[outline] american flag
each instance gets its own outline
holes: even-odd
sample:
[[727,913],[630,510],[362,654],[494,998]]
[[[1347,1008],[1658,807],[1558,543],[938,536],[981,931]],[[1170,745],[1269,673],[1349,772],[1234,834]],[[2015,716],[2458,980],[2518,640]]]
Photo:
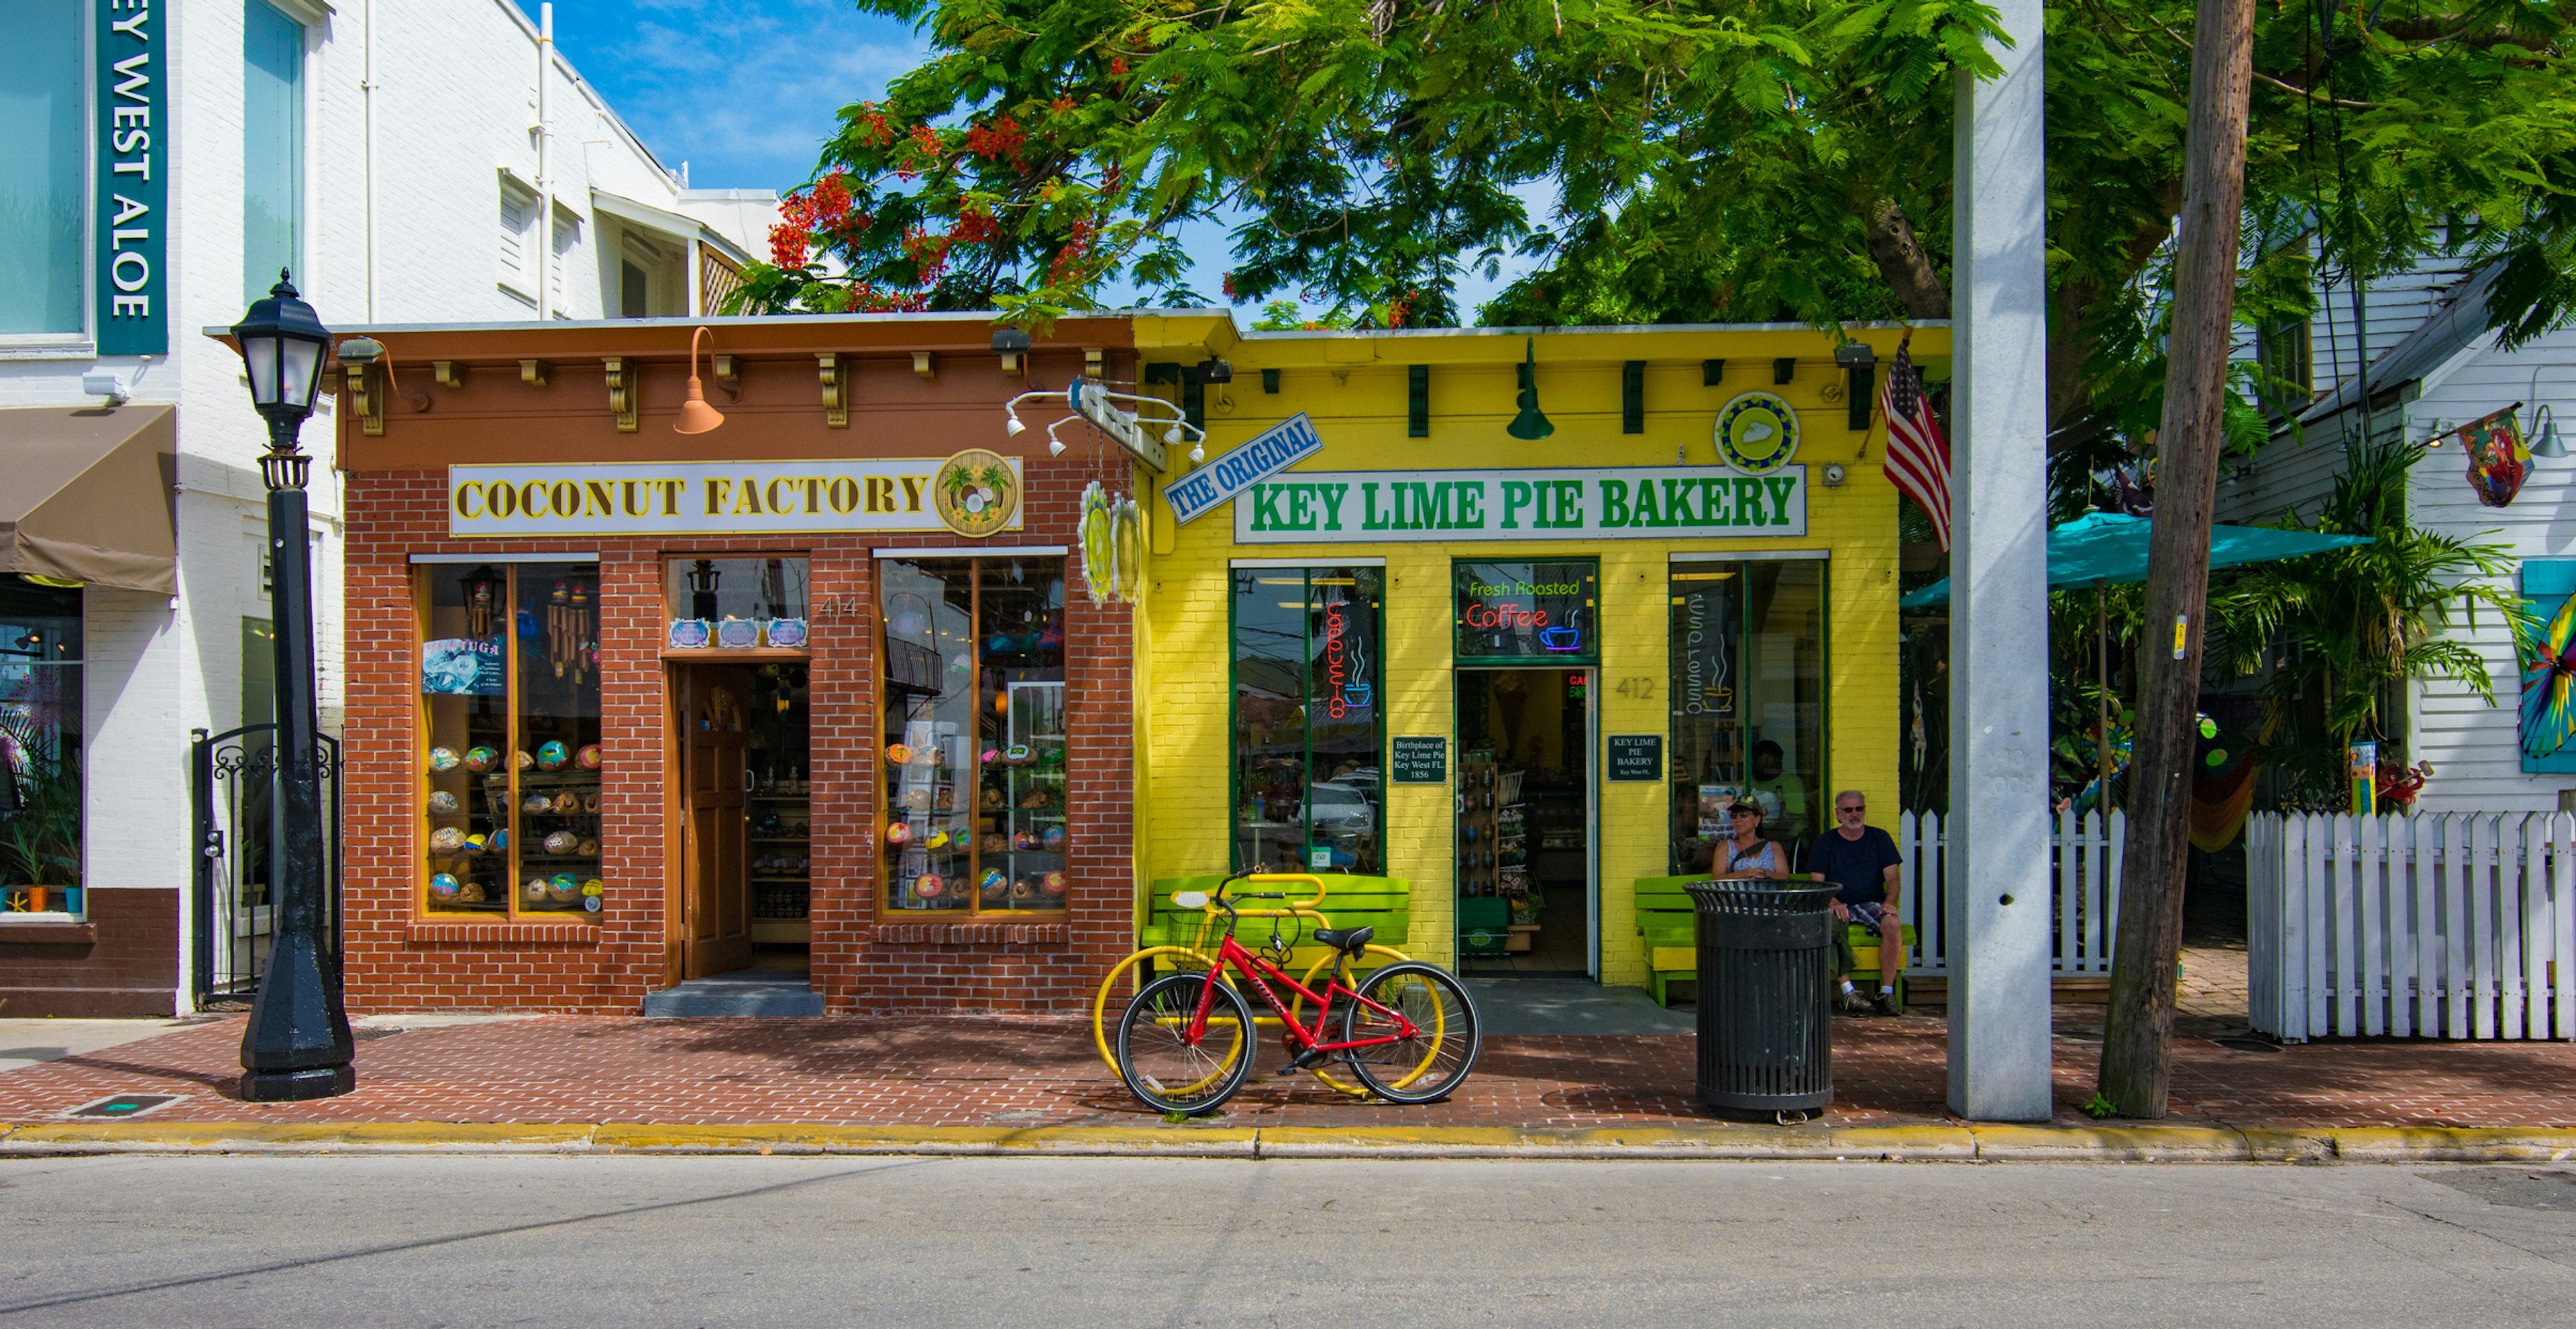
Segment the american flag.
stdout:
[[1939,547],[1946,551],[1950,546],[1950,448],[1926,396],[1921,376],[1908,355],[1909,337],[1901,345],[1883,385],[1880,404],[1887,422],[1888,436],[1884,469],[1888,479],[1929,515]]

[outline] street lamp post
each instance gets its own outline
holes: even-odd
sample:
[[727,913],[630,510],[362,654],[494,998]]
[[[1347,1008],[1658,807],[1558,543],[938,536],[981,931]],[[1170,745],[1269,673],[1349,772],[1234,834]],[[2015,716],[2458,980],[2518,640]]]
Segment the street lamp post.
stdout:
[[353,1045],[342,997],[338,956],[330,953],[329,872],[324,858],[307,493],[310,460],[299,451],[299,430],[312,411],[331,336],[282,270],[280,282],[231,331],[246,364],[254,406],[269,425],[270,449],[260,460],[268,497],[276,729],[274,739],[276,794],[270,828],[273,881],[271,950],[242,1041],[240,1095],[246,1101],[302,1100],[340,1095],[354,1088]]

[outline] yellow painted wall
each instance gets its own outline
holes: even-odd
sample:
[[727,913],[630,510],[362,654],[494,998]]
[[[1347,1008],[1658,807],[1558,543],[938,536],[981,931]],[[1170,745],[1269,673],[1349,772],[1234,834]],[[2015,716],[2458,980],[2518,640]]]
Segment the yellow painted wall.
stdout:
[[[1222,315],[1138,319],[1139,359],[1194,362],[1214,351],[1231,360],[1234,382],[1206,389],[1210,458],[1302,409],[1326,445],[1296,470],[1516,468],[1711,465],[1715,413],[1739,392],[1777,392],[1800,412],[1799,462],[1809,467],[1808,532],[1804,538],[1421,542],[1235,545],[1231,503],[1177,528],[1166,506],[1153,502],[1149,591],[1138,613],[1138,882],[1224,868],[1230,830],[1228,572],[1232,560],[1385,558],[1388,575],[1383,660],[1385,735],[1446,735],[1453,781],[1459,753],[1453,726],[1451,561],[1597,556],[1602,597],[1595,747],[1603,981],[1642,985],[1646,961],[1634,924],[1632,880],[1667,871],[1668,783],[1608,783],[1601,772],[1603,735],[1668,731],[1668,559],[1677,552],[1827,550],[1827,787],[1814,790],[1815,808],[1837,787],[1862,788],[1882,820],[1897,810],[1897,494],[1880,473],[1884,423],[1850,431],[1830,336],[1796,327],[1549,331],[1536,337],[1540,401],[1556,432],[1537,443],[1509,438],[1523,336],[1470,332],[1255,334],[1238,338]],[[1386,787],[1385,871],[1413,882],[1412,954],[1454,964],[1453,785]],[[1620,364],[1645,360],[1645,433],[1620,433]],[[1430,364],[1430,437],[1407,437],[1407,365]],[[1939,375],[1948,353],[1946,328],[1917,329],[1913,352]],[[1876,327],[1854,333],[1891,361],[1900,332]],[[1656,679],[1653,697],[1620,695],[1620,679]],[[1796,357],[1792,381],[1773,385],[1774,358]],[[1722,382],[1703,386],[1703,360],[1726,359]],[[1841,487],[1825,487],[1820,471],[1836,461],[1849,472]],[[1263,392],[1263,368],[1280,369],[1281,391]],[[1176,452],[1168,482],[1191,466]]]

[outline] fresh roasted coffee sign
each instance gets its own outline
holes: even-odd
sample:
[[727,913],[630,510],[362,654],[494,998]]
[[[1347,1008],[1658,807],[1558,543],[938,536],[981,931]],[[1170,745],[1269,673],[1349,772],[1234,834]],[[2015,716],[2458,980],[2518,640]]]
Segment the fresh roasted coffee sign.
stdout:
[[973,451],[951,458],[669,463],[462,465],[448,468],[448,519],[451,537],[599,536],[662,534],[915,531],[948,529],[978,537],[1021,528],[1022,463],[1018,459]]
[[1776,538],[1806,534],[1806,467],[1793,465],[1759,476],[1717,467],[1455,471],[1293,472],[1251,486],[1234,500],[1237,542],[1270,543],[1712,537]]

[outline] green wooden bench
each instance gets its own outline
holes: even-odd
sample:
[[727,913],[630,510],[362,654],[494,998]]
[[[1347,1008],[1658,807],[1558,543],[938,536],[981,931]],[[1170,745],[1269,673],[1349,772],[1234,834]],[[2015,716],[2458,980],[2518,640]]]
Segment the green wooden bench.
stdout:
[[[1302,978],[1306,971],[1331,952],[1310,939],[1316,927],[1375,928],[1370,944],[1404,951],[1409,929],[1410,884],[1408,879],[1318,873],[1326,885],[1325,897],[1316,911],[1331,921],[1327,924],[1310,917],[1274,919],[1253,916],[1253,910],[1278,908],[1281,902],[1241,900],[1241,893],[1285,890],[1297,898],[1311,897],[1312,887],[1304,883],[1237,883],[1230,892],[1245,913],[1235,933],[1240,944],[1256,950],[1269,938],[1274,920],[1285,933],[1299,937],[1284,968]],[[1190,947],[1198,942],[1204,910],[1174,907],[1171,896],[1184,891],[1214,892],[1225,877],[1210,875],[1153,881],[1147,915],[1138,932],[1138,948],[1160,945]],[[1383,955],[1367,954],[1353,960],[1352,973],[1367,972],[1392,961]],[[1212,951],[1215,945],[1213,929],[1205,945]]]
[[[1697,983],[1696,905],[1685,888],[1689,882],[1707,880],[1702,875],[1635,879],[1636,925],[1645,945],[1649,969],[1648,988],[1660,1006],[1670,1007],[1672,983]],[[1855,976],[1874,976],[1880,971],[1880,938],[1873,932],[1856,924],[1848,927],[1846,936],[1855,957]],[[1909,948],[1918,940],[1915,928],[1907,924],[1901,933]],[[1901,1003],[1905,991],[1902,973],[1897,992]]]

